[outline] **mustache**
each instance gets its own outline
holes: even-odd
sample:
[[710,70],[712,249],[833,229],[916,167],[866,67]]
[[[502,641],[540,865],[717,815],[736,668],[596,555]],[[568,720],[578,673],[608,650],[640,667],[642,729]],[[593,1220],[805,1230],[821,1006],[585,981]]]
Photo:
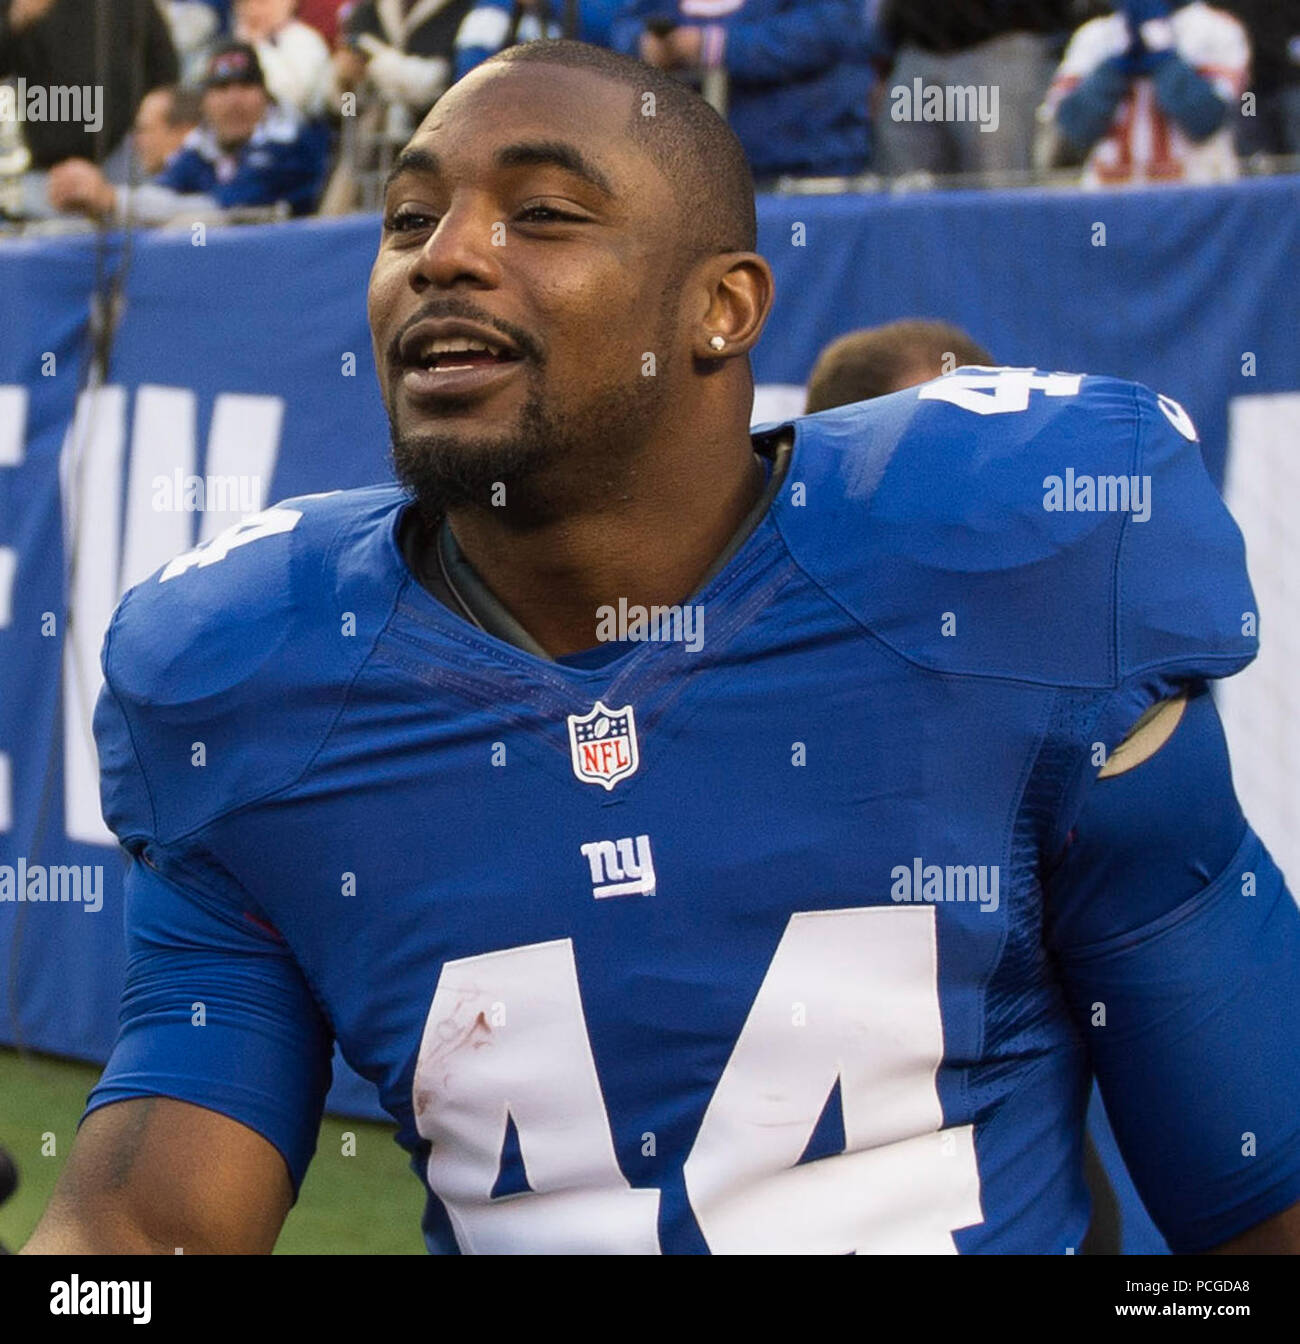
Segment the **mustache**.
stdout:
[[543,353],[530,334],[515,325],[493,317],[474,306],[463,302],[444,299],[425,304],[401,324],[387,344],[386,352],[389,368],[394,367],[401,363],[401,345],[408,332],[420,322],[432,319],[460,319],[478,323],[503,335],[526,357],[541,363],[543,359]]

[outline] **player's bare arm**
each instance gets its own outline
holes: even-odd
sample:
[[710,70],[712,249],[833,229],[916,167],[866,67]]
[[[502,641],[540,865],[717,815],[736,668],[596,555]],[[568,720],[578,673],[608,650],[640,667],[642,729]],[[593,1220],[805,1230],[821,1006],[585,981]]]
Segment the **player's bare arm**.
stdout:
[[292,1202],[292,1189],[283,1159],[270,1143],[251,1129],[216,1112],[165,1097],[147,1097],[108,1105],[88,1116],[80,1128],[51,1201],[22,1253],[267,1253],[273,1246]]
[[1288,1255],[1300,1255],[1300,1203],[1268,1219],[1213,1249],[1212,1254],[1225,1255],[1283,1254]]

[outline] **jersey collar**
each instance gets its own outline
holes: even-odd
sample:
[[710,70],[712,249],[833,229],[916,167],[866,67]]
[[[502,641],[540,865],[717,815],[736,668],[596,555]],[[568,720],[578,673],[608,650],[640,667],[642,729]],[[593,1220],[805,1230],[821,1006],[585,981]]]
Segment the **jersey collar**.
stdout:
[[[421,547],[418,542],[428,534],[419,523],[415,510],[410,511],[401,544],[408,566],[431,595],[479,629],[546,662],[556,662],[490,591],[462,552],[446,519],[442,521],[434,545]],[[794,430],[787,424],[774,433],[754,435],[754,451],[771,464],[765,490],[700,582],[699,589],[706,587],[727,565],[764,518],[784,482],[790,464]]]

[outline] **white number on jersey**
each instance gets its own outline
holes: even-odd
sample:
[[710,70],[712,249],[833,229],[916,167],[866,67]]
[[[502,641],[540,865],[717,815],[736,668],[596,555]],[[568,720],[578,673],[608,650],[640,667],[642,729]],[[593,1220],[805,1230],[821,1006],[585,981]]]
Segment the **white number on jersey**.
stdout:
[[[582,1009],[571,940],[565,939],[455,961],[445,964],[425,1024],[413,1086],[417,1131],[433,1145],[427,1167],[429,1184],[446,1205],[462,1252],[490,1253],[524,1249],[531,1253],[657,1253],[658,1191],[632,1188],[619,1169]],[[491,1200],[510,1116],[514,1121],[532,1192]]]
[[195,567],[205,567],[221,561],[233,550],[262,538],[291,531],[302,517],[301,511],[280,507],[273,507],[245,518],[218,534],[209,541],[174,558],[161,572],[158,582],[165,582]]
[[[792,916],[710,1103],[684,1170],[688,1197],[713,1252],[954,1252],[952,1231],[982,1220],[972,1129],[943,1129],[935,1078],[943,1051],[933,909],[893,906],[801,913]],[[566,939],[450,962],[443,969],[424,1029],[412,1087],[417,1130],[431,1144],[428,1183],[446,1206],[462,1251],[658,1252],[658,1191],[632,1188],[619,1167],[584,1017],[571,941]],[[806,1163],[799,1161],[838,1081],[847,1143],[844,1153]],[[531,1192],[491,1198],[510,1118],[515,1127]]]
[[[690,1201],[705,1238],[715,1253],[954,1253],[951,1230],[981,1221],[972,1128],[944,1130],[934,1077],[944,1050],[938,1000],[934,910],[926,907],[868,907],[796,914],[791,919],[708,1108],[684,1171]],[[837,1080],[840,1088],[846,1146],[843,1154],[801,1164],[800,1160]]]
[[918,399],[945,401],[976,414],[986,415],[1022,412],[1028,409],[1031,390],[1041,390],[1046,396],[1061,397],[1079,395],[1082,375],[1058,373],[1043,374],[1031,369],[1007,367],[984,369],[971,373],[955,373],[922,385],[918,393]]

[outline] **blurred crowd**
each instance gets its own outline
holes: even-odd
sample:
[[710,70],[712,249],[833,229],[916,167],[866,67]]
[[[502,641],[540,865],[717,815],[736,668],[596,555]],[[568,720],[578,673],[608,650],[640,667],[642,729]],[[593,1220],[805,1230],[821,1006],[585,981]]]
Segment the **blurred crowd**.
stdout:
[[761,189],[814,177],[917,184],[930,180],[1004,184],[1047,178],[1094,186],[1226,180],[1249,164],[1286,168],[1300,150],[1300,0],[1115,0],[600,0],[0,0],[0,216],[21,222],[76,218],[106,222],[235,221],[372,209],[391,159],[442,92],[498,49],[543,37],[575,36],[637,57],[695,84],[736,129]]

